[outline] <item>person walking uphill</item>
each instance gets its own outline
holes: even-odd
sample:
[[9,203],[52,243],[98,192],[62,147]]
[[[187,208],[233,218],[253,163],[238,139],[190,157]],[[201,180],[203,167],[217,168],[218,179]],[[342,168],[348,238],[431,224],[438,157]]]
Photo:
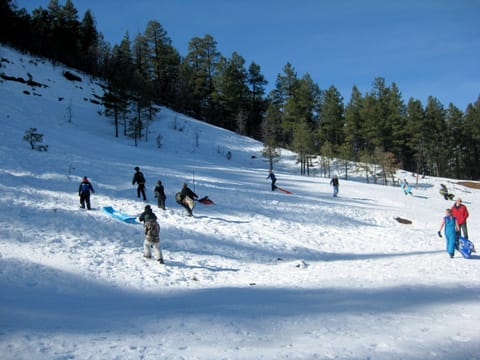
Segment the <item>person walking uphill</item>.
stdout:
[[82,178],[82,182],[80,183],[78,191],[80,199],[80,207],[84,209],[86,204],[87,209],[91,211],[90,194],[91,193],[95,193],[93,187],[86,176]]
[[454,257],[456,238],[456,233],[459,229],[458,228],[457,219],[453,215],[451,209],[446,209],[446,214],[443,219],[440,229],[437,236],[442,237],[441,230],[445,228],[444,232],[446,240],[446,250],[450,257],[450,259]]
[[188,187],[186,183],[183,183],[182,189],[178,192],[177,192],[175,196],[176,202],[182,206],[187,210],[188,214],[188,216],[193,216],[193,209],[195,205],[195,201],[194,200],[199,197],[189,188]]
[[271,181],[271,190],[274,191],[278,188],[277,187],[275,184],[277,180],[275,174],[274,175],[273,170],[271,170],[270,169],[269,174],[267,177],[268,180],[270,177]]
[[458,225],[459,229],[457,231],[456,238],[457,242],[461,234],[461,232],[463,233],[463,237],[468,240],[467,219],[469,217],[469,213],[467,207],[462,203],[462,199],[461,198],[457,198],[454,204],[451,209],[453,215],[457,220]]
[[159,179],[154,189],[155,198],[157,198],[158,208],[165,210],[165,204],[166,196],[164,191],[164,187],[161,181]]
[[140,168],[138,166],[133,169],[135,169],[135,173],[132,181],[132,185],[138,184],[137,191],[137,196],[139,199],[141,194],[142,196],[144,201],[146,201],[145,186],[146,181],[144,176],[142,172],[140,172]]
[[144,231],[145,235],[144,246],[144,258],[152,258],[152,250],[156,260],[161,264],[164,264],[164,259],[160,247],[160,226],[158,222],[156,216],[151,209],[150,205],[146,205],[144,211],[139,217],[140,221],[144,222]]
[[337,197],[339,190],[339,183],[338,176],[336,175],[334,175],[329,184],[333,186],[333,197]]

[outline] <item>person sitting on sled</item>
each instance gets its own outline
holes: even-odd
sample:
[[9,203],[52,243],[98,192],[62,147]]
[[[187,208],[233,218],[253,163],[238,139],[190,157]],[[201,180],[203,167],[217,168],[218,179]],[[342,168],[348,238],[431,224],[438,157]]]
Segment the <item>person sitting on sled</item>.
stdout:
[[447,188],[444,184],[440,184],[441,188],[440,190],[440,194],[444,197],[445,200],[453,200],[454,196],[454,194],[449,193]]
[[193,216],[193,209],[195,205],[195,201],[194,200],[198,198],[198,195],[197,195],[188,187],[186,183],[183,183],[182,189],[178,192],[176,194],[175,198],[177,203],[184,207],[187,211],[189,216]]

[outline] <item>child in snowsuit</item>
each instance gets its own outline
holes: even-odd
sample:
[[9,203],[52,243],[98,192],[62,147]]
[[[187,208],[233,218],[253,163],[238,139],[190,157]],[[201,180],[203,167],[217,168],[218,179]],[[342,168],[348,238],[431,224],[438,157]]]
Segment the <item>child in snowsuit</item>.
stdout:
[[194,200],[198,198],[198,196],[189,188],[188,187],[186,183],[183,183],[183,185],[181,191],[177,192],[175,198],[176,198],[176,202],[182,206],[187,210],[188,214],[188,216],[193,216],[193,208],[195,204]]
[[157,221],[157,217],[156,216],[149,205],[147,205],[144,212],[140,215],[139,220],[144,222],[144,230],[145,234],[144,247],[144,257],[151,258],[152,254],[152,249],[156,260],[163,264],[164,264],[163,256],[159,245],[160,241],[160,227]]
[[145,183],[146,181],[142,172],[140,172],[140,168],[138,166],[134,168],[136,172],[135,173],[132,181],[132,185],[138,184],[137,191],[137,196],[139,199],[141,194],[142,196],[144,201],[146,201],[145,187]]
[[446,240],[446,250],[450,257],[450,259],[454,257],[456,238],[456,233],[458,230],[458,226],[456,218],[452,214],[451,209],[446,209],[446,214],[443,220],[439,231],[437,236],[442,237],[441,232],[442,228],[445,228],[444,232]]
[[164,186],[163,186],[161,181],[159,180],[158,180],[155,188],[154,189],[155,198],[157,198],[158,208],[165,210],[165,204],[166,196],[164,190]]
[[277,186],[275,184],[277,180],[275,175],[271,169],[268,176],[267,177],[268,180],[270,177],[271,181],[271,190],[273,191],[277,189]]
[[87,209],[89,210],[91,209],[90,198],[90,193],[95,193],[93,187],[86,176],[85,176],[79,186],[78,193],[79,193],[80,201],[80,207],[84,209],[86,204]]
[[339,190],[339,183],[338,176],[336,175],[334,175],[329,184],[333,186],[333,197],[337,197]]

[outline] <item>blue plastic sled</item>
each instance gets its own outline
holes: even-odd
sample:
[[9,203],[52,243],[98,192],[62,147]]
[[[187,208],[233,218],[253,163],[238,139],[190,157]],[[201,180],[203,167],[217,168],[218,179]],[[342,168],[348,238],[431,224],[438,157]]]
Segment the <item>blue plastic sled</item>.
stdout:
[[102,210],[113,218],[126,223],[133,224],[139,224],[139,222],[137,221],[135,216],[128,215],[124,213],[120,212],[116,210],[113,207],[109,206],[107,207],[103,207]]
[[467,239],[463,238],[465,237],[460,236],[459,239],[459,249],[458,249],[461,253],[463,257],[468,259],[471,258],[471,253],[475,251],[473,243]]

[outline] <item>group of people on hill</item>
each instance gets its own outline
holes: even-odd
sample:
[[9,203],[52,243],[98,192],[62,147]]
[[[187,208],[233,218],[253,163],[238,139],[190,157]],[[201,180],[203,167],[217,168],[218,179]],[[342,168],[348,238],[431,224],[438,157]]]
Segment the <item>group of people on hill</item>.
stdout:
[[[454,258],[455,247],[458,249],[458,242],[461,235],[468,240],[468,236],[467,221],[469,214],[467,207],[463,204],[461,198],[457,198],[451,208],[447,208],[437,235],[442,238],[442,228],[446,239],[446,250],[450,258]],[[146,205],[143,212],[138,218],[143,224],[145,234],[144,247],[144,255],[147,259],[152,257],[152,252],[158,262],[164,265],[164,261],[160,246],[160,227],[157,218],[150,205]],[[188,216],[193,216],[193,209],[195,205],[195,201],[199,197],[188,187],[187,183],[183,183],[181,190],[176,193],[175,198],[176,202],[187,210]],[[84,176],[79,186],[78,192],[80,199],[80,207],[91,210],[90,193],[96,193],[88,178]],[[132,185],[137,184],[137,197],[146,201],[145,185],[146,181],[144,176],[137,165],[132,181]],[[154,195],[157,201],[158,208],[165,210],[165,203],[166,197],[164,187],[161,181],[158,180],[154,189]],[[339,183],[338,176],[334,175],[329,183],[333,188],[333,196],[337,197],[339,189]],[[271,169],[267,178],[271,179],[271,190],[274,191],[278,188],[276,185],[277,178]],[[408,182],[404,180],[402,187],[406,195],[410,192]],[[442,183],[442,189],[446,200],[451,198],[446,188]]]
[[[164,264],[163,256],[160,247],[160,227],[157,218],[150,205],[146,205],[139,219],[142,222],[145,235],[144,246],[144,257],[148,258],[152,258],[152,251],[154,257],[160,264]],[[187,183],[183,183],[181,190],[176,193],[175,198],[177,203],[186,209],[188,216],[193,216],[193,209],[195,205],[195,201],[199,197],[188,187]],[[87,176],[84,176],[79,186],[78,192],[80,200],[80,207],[91,211],[90,193],[96,193]],[[146,192],[146,181],[144,175],[138,166],[134,168],[135,172],[132,181],[132,185],[137,185],[137,197],[147,201]],[[165,204],[166,198],[164,186],[159,179],[154,187],[154,196],[157,200],[158,209],[166,210]]]
[[[339,192],[339,180],[337,175],[334,175],[331,180],[330,184],[333,188],[333,197],[337,197]],[[268,177],[266,178],[271,180],[271,190],[274,191],[279,188],[276,185],[276,183],[277,179],[272,169],[271,170],[270,168]]]
[[[152,258],[152,252],[156,259],[160,264],[164,264],[163,256],[160,247],[160,226],[157,220],[157,218],[150,205],[146,205],[143,212],[139,217],[139,219],[144,225],[145,238],[144,243],[144,257],[148,258]],[[188,216],[193,216],[193,209],[195,205],[195,200],[199,197],[188,187],[187,183],[183,183],[181,190],[175,194],[176,202],[187,210]],[[144,176],[137,165],[132,181],[132,185],[137,184],[137,196],[139,199],[142,195],[144,201],[146,201],[145,188],[146,181]],[[158,208],[165,210],[165,203],[166,197],[164,187],[160,180],[158,180],[154,189],[154,195],[157,200]]]

